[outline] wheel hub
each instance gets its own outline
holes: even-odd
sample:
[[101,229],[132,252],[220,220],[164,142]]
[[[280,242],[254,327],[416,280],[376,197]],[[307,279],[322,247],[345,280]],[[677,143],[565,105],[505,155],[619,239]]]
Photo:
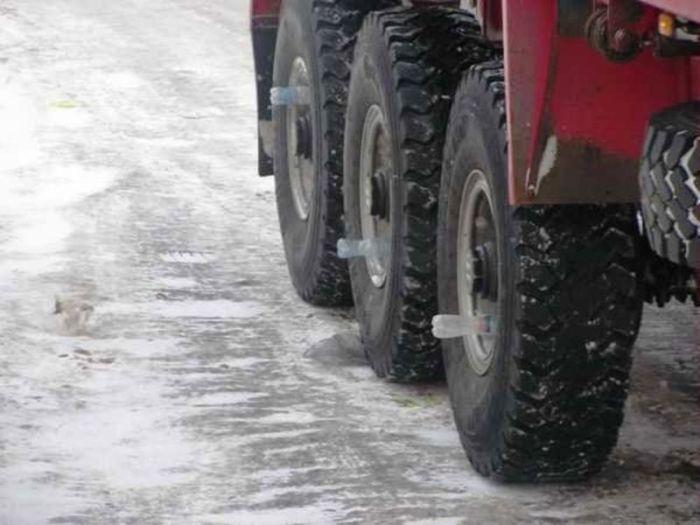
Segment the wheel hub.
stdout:
[[372,284],[377,288],[383,288],[386,282],[391,255],[390,250],[385,248],[391,242],[391,199],[388,175],[392,170],[389,138],[383,113],[380,107],[375,105],[370,107],[366,113],[360,150],[359,188],[358,186],[360,223],[363,240],[376,244],[377,249],[374,254],[365,257],[368,273]]
[[[496,326],[499,322],[499,270],[497,242],[497,233],[494,219],[489,186],[485,174],[479,170],[474,170],[467,178],[463,192],[460,213],[457,247],[457,278],[459,313],[463,318],[474,319],[486,317],[493,319]],[[463,345],[471,368],[478,376],[487,374],[494,359],[496,346],[494,335],[468,335],[463,338]]]
[[372,177],[370,182],[371,186],[371,197],[370,214],[378,219],[387,219],[389,203],[388,202],[388,195],[386,179],[384,173],[378,170]]
[[494,301],[497,299],[497,281],[496,250],[495,243],[491,242],[486,242],[477,246],[472,254],[472,272],[473,276],[472,285],[472,294],[485,300]]
[[297,145],[296,152],[297,156],[306,159],[311,159],[313,150],[312,147],[312,129],[310,119],[308,113],[297,115],[296,123]]
[[[313,158],[313,130],[311,108],[308,103],[291,104],[287,107],[286,122],[288,166],[290,187],[297,215],[303,221],[307,221],[310,215],[311,205],[314,193],[315,173]],[[290,88],[309,88],[309,75],[306,63],[299,56],[292,65],[288,84]]]

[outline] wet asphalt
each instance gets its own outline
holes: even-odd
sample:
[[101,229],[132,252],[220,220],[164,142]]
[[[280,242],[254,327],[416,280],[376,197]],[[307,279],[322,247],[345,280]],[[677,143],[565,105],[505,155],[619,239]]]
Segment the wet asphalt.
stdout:
[[256,177],[256,122],[247,2],[241,0],[125,0],[118,2],[79,0],[3,0],[0,11],[0,334],[0,524],[177,524],[408,523],[417,524],[698,523],[700,519],[700,380],[698,350],[700,319],[691,307],[648,308],[636,353],[632,390],[619,446],[605,470],[592,481],[578,485],[502,486],[483,481],[469,467],[454,431],[444,385],[404,386],[378,381],[363,360],[351,311],[315,309],[299,301],[288,280],[276,221],[273,181]]

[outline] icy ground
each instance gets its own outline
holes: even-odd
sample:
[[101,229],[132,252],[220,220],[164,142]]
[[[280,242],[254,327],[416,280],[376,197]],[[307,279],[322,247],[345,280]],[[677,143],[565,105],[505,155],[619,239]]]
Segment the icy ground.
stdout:
[[[174,524],[411,523],[416,524],[697,523],[700,518],[700,435],[698,367],[698,318],[687,307],[663,312],[649,308],[638,350],[628,414],[619,449],[605,472],[587,485],[506,487],[489,484],[474,474],[464,457],[452,425],[444,387],[405,387],[379,382],[361,360],[349,312],[314,309],[301,303],[289,287],[276,223],[272,180],[256,178],[254,91],[247,22],[248,0],[1,0],[0,5],[0,477],[0,524]],[[53,316],[57,296],[61,313]]]

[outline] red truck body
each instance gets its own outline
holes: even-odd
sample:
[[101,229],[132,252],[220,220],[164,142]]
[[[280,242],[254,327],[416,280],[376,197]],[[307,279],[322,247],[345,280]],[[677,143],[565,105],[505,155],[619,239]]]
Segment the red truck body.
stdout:
[[[632,202],[639,201],[637,174],[646,124],[653,113],[685,101],[700,98],[700,59],[687,56],[660,57],[654,42],[660,15],[666,12],[700,23],[700,1],[691,0],[481,0],[466,2],[481,21],[484,32],[491,40],[502,41],[505,58],[509,125],[510,199],[513,204]],[[613,60],[591,43],[590,32],[593,16],[608,23],[611,41],[618,35],[632,35],[645,43],[629,60]],[[253,28],[275,28],[282,0],[252,0]],[[413,0],[423,6],[459,3],[443,0]],[[259,96],[265,97],[270,86],[264,85]],[[271,172],[271,166],[264,167],[261,162],[261,171]],[[259,58],[258,68],[267,67]]]
[[[662,58],[656,56],[652,44],[625,63],[613,61],[591,45],[586,33],[591,16],[590,1],[540,1],[504,0],[504,48],[506,59],[510,144],[510,184],[511,200],[514,204],[543,203],[630,202],[639,201],[637,180],[638,164],[647,122],[653,113],[699,96],[700,62],[686,57]],[[619,28],[628,28],[640,35],[650,34],[656,30],[661,7],[700,20],[700,4],[690,1],[655,1],[642,5],[620,0],[611,0],[600,6]]]

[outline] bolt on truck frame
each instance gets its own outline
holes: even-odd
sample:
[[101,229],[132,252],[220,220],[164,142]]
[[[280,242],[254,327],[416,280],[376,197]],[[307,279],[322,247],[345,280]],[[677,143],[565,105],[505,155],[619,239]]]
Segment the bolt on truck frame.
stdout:
[[275,175],[280,224],[292,282],[302,298],[315,305],[355,305],[365,352],[377,375],[400,381],[427,380],[446,375],[458,432],[471,463],[484,476],[502,480],[579,480],[599,471],[616,442],[628,388],[631,356],[645,300],[663,305],[673,298],[698,304],[696,272],[700,266],[700,4],[695,0],[471,0],[464,2],[419,0],[252,0],[252,28],[257,75],[260,131],[260,175]]

